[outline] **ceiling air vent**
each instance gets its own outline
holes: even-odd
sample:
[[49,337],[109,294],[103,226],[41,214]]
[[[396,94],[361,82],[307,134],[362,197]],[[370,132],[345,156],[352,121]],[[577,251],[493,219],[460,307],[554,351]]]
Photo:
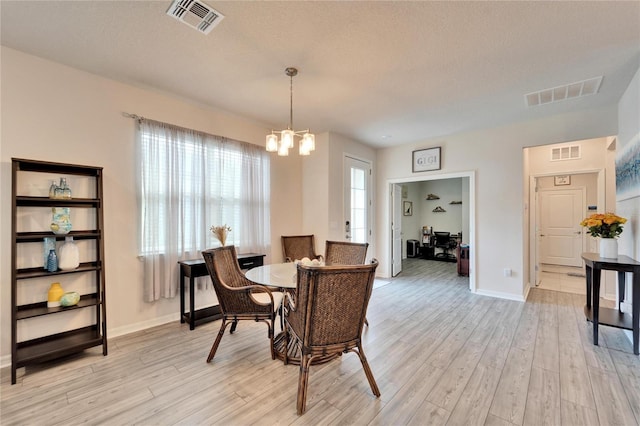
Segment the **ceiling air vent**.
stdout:
[[529,107],[547,104],[584,96],[596,94],[600,87],[603,77],[597,77],[556,87],[526,94],[525,97],[525,104]]
[[580,149],[580,145],[572,145],[568,146],[564,146],[551,149],[551,161],[571,160],[576,159],[580,159],[581,157]]
[[224,17],[221,13],[199,1],[195,0],[174,0],[167,12],[168,15],[180,21],[204,34],[208,34]]

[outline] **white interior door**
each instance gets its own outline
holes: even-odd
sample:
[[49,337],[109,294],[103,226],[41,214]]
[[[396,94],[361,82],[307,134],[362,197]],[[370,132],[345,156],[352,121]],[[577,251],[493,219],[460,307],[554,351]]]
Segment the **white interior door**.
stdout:
[[583,250],[583,232],[580,224],[585,206],[585,189],[568,189],[566,190],[540,190],[539,195],[540,223],[539,232],[540,262],[549,264],[580,267],[582,266],[581,254]]
[[362,243],[371,243],[371,202],[370,191],[371,167],[370,163],[360,160],[345,156],[344,179],[344,228],[344,237],[346,241]]
[[402,213],[402,186],[394,183],[392,193],[392,272],[392,276],[398,275],[402,270],[402,231],[401,227]]

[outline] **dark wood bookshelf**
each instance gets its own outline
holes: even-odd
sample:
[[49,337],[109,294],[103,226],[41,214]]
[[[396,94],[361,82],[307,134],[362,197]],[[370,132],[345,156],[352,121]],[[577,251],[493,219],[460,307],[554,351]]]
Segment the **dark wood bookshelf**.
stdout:
[[[96,346],[102,346],[103,356],[107,354],[104,255],[103,231],[104,227],[103,208],[103,169],[100,167],[12,158],[12,219],[11,276],[12,293],[11,297],[12,317],[11,337],[12,351],[11,383],[15,385],[18,368],[66,356]],[[44,238],[54,238],[58,241],[64,241],[66,237],[71,237],[75,240],[95,240],[95,258],[81,264],[75,269],[49,272],[41,265],[34,267],[18,268],[18,246],[24,244],[43,243]],[[45,300],[27,304],[18,304],[18,294],[23,281],[38,278],[50,278],[54,281],[63,280],[65,276],[72,274],[90,274],[96,278],[87,277],[95,288],[88,294],[81,295],[80,301],[74,306],[48,308],[46,300],[46,292],[42,296]],[[23,172],[30,172],[89,177],[94,182],[95,198],[81,198],[59,199],[18,193],[18,180],[24,177]],[[18,229],[18,217],[24,207],[49,209],[53,207],[70,207],[86,210],[89,218],[95,218],[95,229],[73,230],[66,234],[55,234],[50,231],[25,231]],[[60,313],[77,311],[91,308],[91,324],[69,330],[65,327],[64,316],[49,317]],[[27,319],[31,321],[24,326],[39,328],[39,324],[48,323],[46,330],[53,329],[53,333],[34,339],[22,341],[18,333],[18,323]],[[53,323],[50,318],[59,318]],[[55,330],[59,321],[59,330]],[[44,229],[49,224],[42,224]]]

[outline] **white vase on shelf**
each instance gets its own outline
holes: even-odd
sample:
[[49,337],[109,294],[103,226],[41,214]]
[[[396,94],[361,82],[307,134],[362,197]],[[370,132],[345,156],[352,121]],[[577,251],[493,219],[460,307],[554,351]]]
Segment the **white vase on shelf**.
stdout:
[[73,237],[67,236],[65,238],[65,242],[60,249],[59,254],[59,268],[62,270],[71,270],[76,269],[79,265],[79,250],[77,246],[73,241]]
[[616,238],[601,238],[599,247],[600,249],[599,253],[601,258],[609,258],[616,259],[618,256],[618,242]]

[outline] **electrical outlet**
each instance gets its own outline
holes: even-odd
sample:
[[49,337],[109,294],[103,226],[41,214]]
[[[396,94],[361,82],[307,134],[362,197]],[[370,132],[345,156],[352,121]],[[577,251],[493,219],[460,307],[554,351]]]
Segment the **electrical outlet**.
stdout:
[[512,274],[512,270],[509,268],[505,268],[503,271],[504,276],[506,277],[510,277]]

